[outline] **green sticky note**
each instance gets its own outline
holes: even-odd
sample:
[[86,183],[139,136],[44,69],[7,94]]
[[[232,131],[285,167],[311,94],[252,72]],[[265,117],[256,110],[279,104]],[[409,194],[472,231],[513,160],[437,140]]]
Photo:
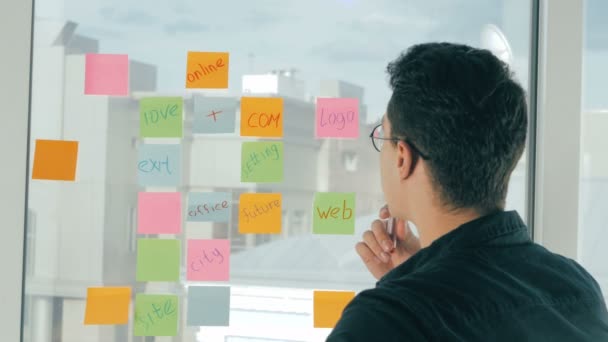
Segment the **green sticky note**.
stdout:
[[177,296],[173,295],[159,295],[136,294],[135,303],[134,336],[176,336],[178,328],[178,320],[179,306]]
[[243,142],[242,147],[241,172],[241,182],[267,183],[274,183],[283,181],[283,142]]
[[338,193],[329,192],[325,193],[316,193],[313,206],[313,234],[330,234],[353,235],[355,230],[355,193]]
[[137,258],[136,281],[142,281],[178,282],[180,273],[180,241],[175,239],[138,239],[137,244]]
[[149,137],[174,137],[181,138],[183,134],[183,101],[181,97],[152,97],[150,98],[144,98],[140,100],[140,135],[142,138]]

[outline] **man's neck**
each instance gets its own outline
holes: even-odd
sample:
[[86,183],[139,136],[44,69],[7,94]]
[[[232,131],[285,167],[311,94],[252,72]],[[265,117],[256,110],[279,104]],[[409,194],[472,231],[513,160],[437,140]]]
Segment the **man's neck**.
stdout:
[[414,223],[419,233],[421,247],[424,248],[431,244],[437,239],[466,223],[481,217],[481,215],[474,210],[469,210],[453,213],[437,210],[429,210],[429,212],[423,214],[418,217]]

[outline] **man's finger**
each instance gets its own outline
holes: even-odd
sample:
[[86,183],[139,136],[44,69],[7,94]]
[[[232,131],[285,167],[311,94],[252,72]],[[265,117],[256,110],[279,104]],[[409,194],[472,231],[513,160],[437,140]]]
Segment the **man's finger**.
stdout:
[[394,249],[394,243],[386,229],[386,223],[379,220],[377,220],[372,223],[372,231],[374,235],[375,239],[384,252],[389,253]]
[[390,261],[390,255],[383,251],[383,249],[376,239],[374,232],[369,230],[363,233],[363,241],[367,246],[381,261],[386,262]]
[[356,246],[356,250],[357,252],[368,269],[376,279],[379,279],[390,270],[388,264],[382,262],[372,251],[365,243],[359,242]]
[[380,210],[379,215],[380,219],[386,219],[390,217],[390,212],[388,208],[388,205],[384,205]]

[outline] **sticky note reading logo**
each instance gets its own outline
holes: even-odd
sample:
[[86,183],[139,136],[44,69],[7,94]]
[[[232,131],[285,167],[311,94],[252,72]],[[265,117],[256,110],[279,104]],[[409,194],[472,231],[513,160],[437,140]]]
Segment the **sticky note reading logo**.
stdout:
[[248,182],[265,183],[280,182],[283,180],[283,142],[244,142],[242,145],[241,172],[241,182]]
[[175,187],[180,185],[181,179],[181,145],[177,144],[144,144],[139,147],[138,156],[138,181],[140,186],[158,186]]
[[85,78],[84,93],[88,95],[99,95],[122,96],[128,95],[129,89],[129,64],[128,55],[122,54],[86,54],[85,59]]
[[193,133],[200,134],[235,133],[235,123],[236,117],[237,101],[233,98],[218,98],[194,96],[194,120],[192,130]]
[[282,206],[281,194],[277,193],[269,193],[265,194],[257,193],[241,194],[239,204],[239,233],[243,234],[252,233],[260,233],[277,234],[281,232]]
[[241,136],[272,137],[283,137],[283,98],[266,98],[244,97],[241,100]]
[[313,297],[314,325],[315,328],[334,328],[337,322],[340,318],[345,308],[355,297],[355,292],[349,291],[314,291]]
[[131,288],[127,287],[102,287],[98,288],[87,288],[87,294],[84,325],[103,325],[128,324],[129,316],[129,307],[131,296]]
[[137,260],[136,281],[143,281],[177,282],[179,280],[180,266],[180,241],[173,239],[138,239],[137,244]]
[[225,192],[210,192],[208,193],[190,193],[188,197],[188,207],[187,220],[193,222],[228,222],[229,220],[232,207],[232,194]]
[[179,309],[177,296],[173,295],[159,295],[137,294],[135,301],[134,336],[176,336],[178,327],[178,315]]
[[229,281],[230,257],[230,240],[188,240],[187,263],[187,280],[192,281]]
[[188,286],[187,326],[229,326],[230,302],[230,287],[226,286]]
[[229,54],[227,53],[209,52],[188,52],[187,61],[186,88],[213,88],[217,89],[224,88],[228,88]]
[[78,151],[78,141],[48,140],[36,140],[32,174],[32,179],[74,181],[75,179]]
[[350,235],[354,234],[355,226],[355,193],[316,193],[313,206],[313,234],[331,234]]
[[358,138],[359,134],[359,101],[355,98],[318,98],[316,104],[316,127],[315,134],[317,138]]
[[182,137],[183,115],[183,101],[181,97],[156,97],[152,98],[144,98],[140,100],[140,135],[142,138],[147,137]]
[[179,234],[181,231],[182,216],[181,193],[177,192],[139,192],[138,197],[138,228],[137,232],[140,234]]

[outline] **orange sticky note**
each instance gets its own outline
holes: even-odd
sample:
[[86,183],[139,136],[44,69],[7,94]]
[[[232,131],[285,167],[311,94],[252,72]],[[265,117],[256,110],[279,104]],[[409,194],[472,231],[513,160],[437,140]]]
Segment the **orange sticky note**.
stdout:
[[313,299],[314,313],[314,328],[334,328],[341,316],[343,311],[345,308],[355,296],[355,292],[349,291],[314,291]]
[[282,205],[282,201],[281,194],[277,193],[248,193],[241,194],[239,204],[239,233],[244,234],[250,233],[273,234],[281,233]]
[[127,287],[102,287],[98,288],[88,288],[84,324],[87,325],[100,325],[123,324],[127,324],[129,320],[129,307],[131,296],[131,288]]
[[229,53],[209,52],[195,52],[189,51],[187,57],[186,88],[214,88],[212,89],[228,88]]
[[78,141],[48,140],[36,140],[33,165],[32,179],[55,180],[74,181],[75,179],[78,150]]
[[283,98],[267,98],[243,97],[241,100],[241,136],[270,137],[283,137]]

